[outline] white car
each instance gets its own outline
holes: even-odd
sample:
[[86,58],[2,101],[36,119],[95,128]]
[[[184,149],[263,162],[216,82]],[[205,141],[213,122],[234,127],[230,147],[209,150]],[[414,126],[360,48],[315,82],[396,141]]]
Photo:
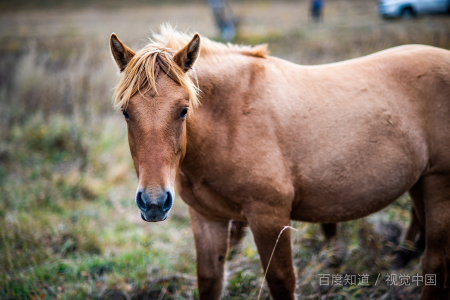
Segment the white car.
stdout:
[[449,11],[450,4],[450,0],[378,0],[378,11],[381,16],[385,18],[395,17],[410,18],[421,14],[434,13],[444,13]]

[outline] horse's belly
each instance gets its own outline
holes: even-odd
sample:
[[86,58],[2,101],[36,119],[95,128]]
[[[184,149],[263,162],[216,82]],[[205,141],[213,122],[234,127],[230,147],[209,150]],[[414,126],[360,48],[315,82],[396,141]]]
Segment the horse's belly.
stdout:
[[295,220],[326,223],[333,222],[341,222],[363,217],[380,210],[394,201],[415,184],[424,170],[424,162],[410,157],[394,155],[390,156],[367,158],[365,163],[327,166],[322,172],[315,170],[302,176],[301,182],[297,189],[296,197],[294,201],[291,217]]
[[393,189],[388,192],[381,193],[375,189],[372,195],[362,193],[359,195],[352,194],[348,195],[344,194],[334,195],[331,193],[319,193],[306,197],[298,204],[293,207],[291,218],[294,220],[309,222],[328,223],[337,223],[362,218],[380,210],[393,202],[405,192],[409,189],[407,187]]

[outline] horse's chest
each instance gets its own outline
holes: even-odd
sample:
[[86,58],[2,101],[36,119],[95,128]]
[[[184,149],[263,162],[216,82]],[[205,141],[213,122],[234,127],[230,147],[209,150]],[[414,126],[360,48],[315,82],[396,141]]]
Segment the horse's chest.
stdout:
[[245,220],[245,218],[241,212],[241,206],[234,202],[219,192],[214,186],[203,180],[191,184],[189,193],[182,193],[183,200],[190,206],[200,213],[218,219],[230,219]]

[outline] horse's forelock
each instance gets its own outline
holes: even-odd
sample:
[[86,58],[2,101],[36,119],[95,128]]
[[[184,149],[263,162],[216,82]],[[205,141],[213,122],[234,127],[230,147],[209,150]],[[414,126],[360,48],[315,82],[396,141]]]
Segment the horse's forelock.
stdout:
[[148,84],[149,87],[157,92],[156,84],[156,80],[161,71],[165,72],[172,79],[188,91],[189,96],[189,100],[192,107],[196,107],[199,103],[198,96],[198,87],[194,84],[189,75],[184,72],[172,59],[174,54],[171,49],[154,45],[147,45],[133,57],[126,67],[120,80],[115,88],[114,97],[114,106],[118,111],[126,107],[130,98],[138,92],[143,87]]

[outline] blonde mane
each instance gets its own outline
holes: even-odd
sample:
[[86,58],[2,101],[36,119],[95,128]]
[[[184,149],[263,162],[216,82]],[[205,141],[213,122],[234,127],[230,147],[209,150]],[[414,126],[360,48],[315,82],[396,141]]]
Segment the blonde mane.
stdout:
[[[193,36],[177,31],[168,24],[163,24],[159,34],[153,32],[153,38],[149,44],[135,54],[124,70],[114,92],[114,106],[118,111],[126,107],[129,99],[147,84],[157,92],[156,85],[156,79],[161,69],[168,74],[170,73],[170,77],[187,90],[189,96],[190,106],[194,108],[198,106],[199,102],[198,97],[199,90],[192,80],[191,76],[186,73],[174,62],[172,58],[175,53],[186,45]],[[202,37],[201,42],[201,57],[208,56],[216,56],[221,54],[234,53],[240,53],[244,55],[266,58],[268,53],[266,44],[254,47],[246,46],[241,46],[229,44],[227,45]]]

